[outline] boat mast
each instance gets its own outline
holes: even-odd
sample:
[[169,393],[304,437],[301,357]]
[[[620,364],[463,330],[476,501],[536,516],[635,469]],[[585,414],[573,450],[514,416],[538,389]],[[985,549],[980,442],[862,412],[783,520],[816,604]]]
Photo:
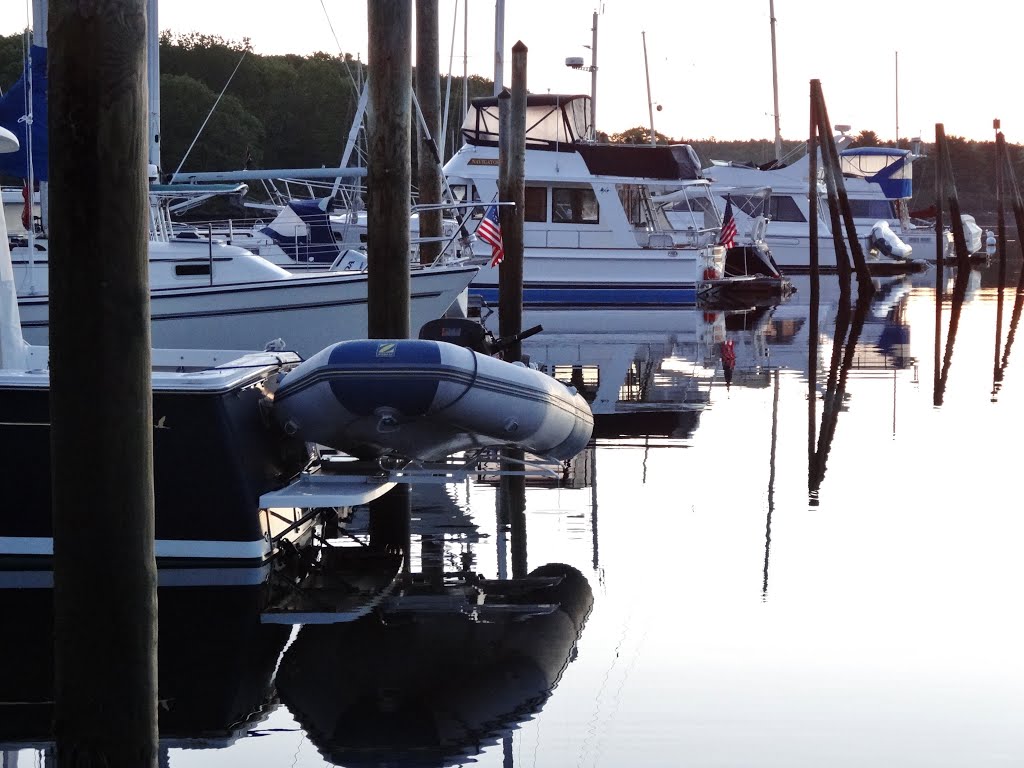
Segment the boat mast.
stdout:
[[643,46],[645,67],[645,73],[648,101],[650,128],[650,140],[652,147],[657,145],[654,123],[653,110],[653,103],[651,97],[651,93],[649,77],[648,60],[646,44],[646,32],[642,31]]
[[156,168],[158,175],[161,169],[160,146],[160,51],[158,12],[158,0],[147,0],[147,71],[149,116],[148,130],[149,148],[148,163]]
[[896,132],[896,145],[899,146],[899,85],[898,50],[895,53],[895,110]]
[[505,5],[504,0],[496,0],[495,5],[495,29],[494,52],[494,96],[499,96],[503,88],[503,75],[504,61],[503,57],[504,37],[504,13]]
[[776,38],[776,33],[775,28],[776,20],[774,12],[774,0],[769,0],[770,12],[771,45],[772,61],[773,92],[774,100],[774,124],[775,150],[776,160],[781,162],[783,151],[780,127],[780,118],[777,67]]
[[598,14],[596,10],[593,13],[592,42],[592,61],[590,69],[592,82],[591,85],[591,139],[596,142],[597,138],[596,119],[597,72],[598,18]]
[[468,113],[468,0],[465,0],[463,12],[464,16],[463,43],[463,78],[462,101],[462,114],[463,120]]

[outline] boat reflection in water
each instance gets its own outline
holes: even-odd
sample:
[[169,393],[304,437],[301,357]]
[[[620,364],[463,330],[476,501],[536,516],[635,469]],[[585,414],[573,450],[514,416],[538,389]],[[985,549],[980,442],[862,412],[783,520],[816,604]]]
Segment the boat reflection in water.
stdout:
[[[275,667],[292,628],[259,623],[263,594],[260,586],[205,586],[201,587],[161,587],[158,591],[159,734],[162,765],[167,763],[167,751],[172,748],[217,749],[231,746],[236,740],[250,734],[278,704],[272,683]],[[53,696],[53,594],[50,588],[4,588],[0,590],[0,610],[6,629],[0,636],[0,656],[8,661],[0,678],[0,753],[3,765],[17,765],[17,751],[31,749],[47,755],[52,751]],[[104,610],[98,597],[97,612]]]
[[337,764],[443,764],[459,763],[500,739],[541,709],[574,655],[575,646],[594,599],[584,575],[569,566],[550,564],[533,570],[508,599],[510,608],[529,609],[526,614],[512,610],[506,618],[496,615],[482,621],[447,608],[445,599],[435,595],[407,596],[382,613],[344,624],[304,626],[285,654],[276,679],[281,698],[325,758]]
[[[160,586],[158,652],[160,765],[171,765],[170,749],[224,749],[244,737],[290,729],[289,712],[325,757],[351,764],[364,761],[437,764],[475,754],[489,744],[511,738],[511,731],[542,709],[571,660],[594,599],[585,575],[571,566],[549,562],[526,573],[513,566],[513,578],[485,578],[474,571],[474,546],[479,540],[479,523],[439,484],[411,505],[408,492],[395,496],[407,505],[403,524],[399,518],[375,519],[396,509],[377,499],[342,538],[330,541],[332,552],[309,571],[343,562],[355,551],[354,571],[336,570],[324,591],[305,588],[306,610],[297,599],[283,608],[274,601],[284,591],[303,592],[301,580],[273,572],[266,584],[234,586],[231,571],[160,571],[163,581],[200,583],[204,586]],[[53,595],[44,573],[33,571],[38,588],[27,588],[24,575],[9,581],[16,588],[0,589],[0,612],[9,631],[0,634],[0,651],[11,663],[0,678],[0,751],[5,765],[16,764],[21,750],[33,750],[36,764],[53,765]],[[394,581],[381,580],[378,594],[361,596],[356,592],[389,567]],[[398,545],[417,556],[404,560],[395,552]],[[448,558],[452,547],[463,547],[463,557]],[[283,703],[288,708],[261,725]],[[346,591],[342,580],[350,575],[352,588]],[[308,622],[296,634],[292,624]]]

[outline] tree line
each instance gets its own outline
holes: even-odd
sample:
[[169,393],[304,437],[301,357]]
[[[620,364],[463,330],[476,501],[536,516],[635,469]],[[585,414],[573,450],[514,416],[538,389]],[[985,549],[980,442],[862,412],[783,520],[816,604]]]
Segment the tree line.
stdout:
[[[253,52],[248,39],[234,41],[195,32],[178,35],[165,31],[160,38],[161,140],[162,171],[205,171],[250,168],[294,168],[338,166],[356,111],[360,90],[367,77],[367,65],[350,54],[262,55]],[[994,141],[980,142],[948,136],[950,156],[962,209],[987,224],[994,220]],[[658,143],[691,143],[706,168],[714,160],[766,163],[774,159],[774,142],[765,138],[736,141],[656,135]],[[464,84],[462,78],[442,76],[442,100],[450,89],[444,144],[446,158],[458,147],[464,86],[470,99],[493,94],[493,81],[474,75]],[[0,90],[5,92],[21,76],[24,54],[24,35],[0,36]],[[935,202],[933,147],[925,146],[925,157],[914,164],[915,196],[910,208],[926,208]],[[650,129],[639,126],[619,133],[598,135],[603,140],[628,143],[650,143]],[[853,146],[897,146],[868,130],[856,135]],[[1024,178],[1024,153],[1019,145],[1009,146],[1018,178]],[[797,156],[804,148],[804,141],[784,141],[784,155]],[[907,140],[900,140],[899,147],[911,148]]]

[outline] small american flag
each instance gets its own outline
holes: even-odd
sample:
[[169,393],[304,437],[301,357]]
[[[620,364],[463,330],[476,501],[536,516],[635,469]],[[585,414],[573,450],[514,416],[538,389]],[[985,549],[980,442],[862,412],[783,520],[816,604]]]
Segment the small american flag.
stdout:
[[732,209],[731,195],[727,195],[726,200],[726,206],[718,244],[724,246],[728,249],[734,247],[737,234],[737,228]]
[[503,260],[504,254],[503,243],[500,225],[498,218],[498,211],[497,206],[491,205],[487,209],[475,232],[479,239],[491,245],[492,251],[491,267],[495,267]]

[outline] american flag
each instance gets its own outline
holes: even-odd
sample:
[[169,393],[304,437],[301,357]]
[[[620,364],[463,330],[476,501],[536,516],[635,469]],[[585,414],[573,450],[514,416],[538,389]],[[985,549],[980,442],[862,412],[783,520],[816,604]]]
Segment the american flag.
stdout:
[[726,206],[718,244],[724,246],[728,249],[734,247],[737,234],[737,228],[732,209],[731,195],[727,195],[726,200]]
[[503,243],[498,214],[497,206],[491,205],[487,209],[483,218],[477,227],[476,234],[479,239],[491,245],[492,249],[491,267],[495,267],[503,260],[504,254]]

